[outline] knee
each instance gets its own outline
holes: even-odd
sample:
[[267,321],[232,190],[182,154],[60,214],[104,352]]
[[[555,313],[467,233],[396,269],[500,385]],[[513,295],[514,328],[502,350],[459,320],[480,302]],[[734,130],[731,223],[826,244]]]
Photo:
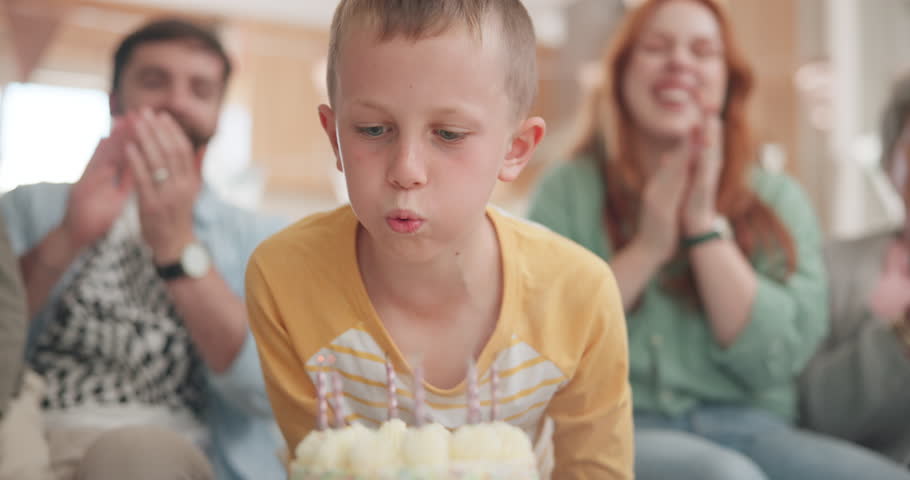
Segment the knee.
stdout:
[[42,427],[43,419],[40,404],[43,389],[40,379],[32,373],[26,375],[26,380],[17,397],[13,399],[6,414],[0,421],[0,480],[27,480],[52,478],[50,449]]
[[759,480],[766,480],[766,476],[756,463],[747,457],[729,449],[724,449],[709,457],[691,459],[692,467],[695,471],[695,478],[701,478],[706,480],[713,479],[719,480],[724,479]]
[[668,431],[652,431],[648,432],[637,432],[636,441],[636,457],[635,461],[636,479],[645,480],[673,478],[679,480],[724,480],[728,479],[747,480],[767,480],[763,472],[751,459],[737,452],[694,435]]
[[161,428],[141,426],[120,428],[103,434],[89,448],[82,460],[76,476],[78,480],[110,480],[127,478],[137,480],[214,480],[212,468],[200,449],[178,434]]

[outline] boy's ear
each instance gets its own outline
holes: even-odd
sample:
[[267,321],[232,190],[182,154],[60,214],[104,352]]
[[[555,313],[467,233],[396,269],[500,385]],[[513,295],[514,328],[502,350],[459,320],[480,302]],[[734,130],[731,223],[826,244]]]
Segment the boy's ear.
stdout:
[[331,143],[336,159],[336,168],[343,173],[343,168],[339,151],[338,139],[334,113],[330,106],[322,103],[318,108],[320,122]]
[[500,169],[498,177],[500,181],[510,182],[516,179],[532,157],[534,152],[544,136],[546,129],[546,122],[540,117],[530,117],[521,124],[511,142],[503,164]]

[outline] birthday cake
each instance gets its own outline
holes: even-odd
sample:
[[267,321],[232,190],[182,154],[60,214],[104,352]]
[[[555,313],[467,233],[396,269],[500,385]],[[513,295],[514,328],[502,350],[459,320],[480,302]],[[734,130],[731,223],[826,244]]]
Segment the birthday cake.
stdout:
[[345,428],[311,432],[298,446],[290,471],[290,480],[398,480],[402,479],[425,480],[537,480],[536,462],[529,439],[522,430],[502,422],[465,425],[452,433],[439,424],[428,424],[418,428],[408,428],[403,421],[394,418],[375,431],[356,423]]
[[[411,428],[398,418],[395,372],[387,361],[389,419],[376,431],[359,424],[346,425],[341,378],[333,371],[333,392],[328,392],[328,380],[323,372],[317,376],[318,429],[310,432],[296,448],[294,459],[289,466],[290,480],[539,480],[536,459],[530,440],[524,431],[507,423],[496,421],[496,392],[497,376],[494,369],[492,375],[491,422],[482,422],[474,363],[469,364],[468,387],[468,413],[467,424],[451,432],[439,423],[424,423],[425,393],[423,387],[422,365],[415,367],[415,414],[418,425]],[[329,430],[326,412],[330,400],[335,413],[336,428]]]

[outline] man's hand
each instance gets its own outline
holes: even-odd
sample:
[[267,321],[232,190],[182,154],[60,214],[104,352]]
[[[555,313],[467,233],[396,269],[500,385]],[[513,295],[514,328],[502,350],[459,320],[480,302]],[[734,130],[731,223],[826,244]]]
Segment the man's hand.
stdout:
[[152,250],[157,264],[162,265],[178,261],[185,246],[194,240],[193,223],[193,211],[195,202],[201,187],[201,173],[196,169],[195,153],[187,136],[174,119],[166,112],[155,113],[145,108],[134,120],[135,141],[127,143],[126,154],[139,194],[139,214],[143,239]]
[[109,137],[101,140],[80,179],[71,189],[62,226],[70,247],[75,252],[93,243],[107,233],[114,221],[120,214],[133,187],[132,177],[126,167],[124,149],[131,135],[130,130],[123,119],[117,119]]

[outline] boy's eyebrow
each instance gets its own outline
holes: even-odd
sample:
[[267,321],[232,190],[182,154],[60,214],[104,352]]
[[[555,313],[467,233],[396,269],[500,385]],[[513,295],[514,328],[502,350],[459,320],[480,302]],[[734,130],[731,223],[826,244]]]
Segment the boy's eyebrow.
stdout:
[[[475,118],[483,118],[483,112],[480,112],[466,106],[459,107],[453,106],[440,106],[432,110],[431,114],[436,116],[457,115],[463,115]],[[382,113],[386,113],[390,110],[383,105],[370,100],[356,98],[351,101],[351,105],[355,107],[360,107],[378,111]]]
[[470,121],[478,123],[484,123],[486,111],[478,106],[467,104],[457,105],[455,106],[440,106],[432,111],[432,116],[442,117],[455,116]]
[[361,99],[355,99],[351,102],[353,106],[363,107],[369,109],[376,110],[381,112],[385,112],[388,110],[384,106],[373,102],[369,100]]
[[466,113],[465,109],[460,109],[453,107],[447,106],[440,107],[436,108],[431,112],[435,115],[439,115],[441,116],[448,115],[453,115]]

